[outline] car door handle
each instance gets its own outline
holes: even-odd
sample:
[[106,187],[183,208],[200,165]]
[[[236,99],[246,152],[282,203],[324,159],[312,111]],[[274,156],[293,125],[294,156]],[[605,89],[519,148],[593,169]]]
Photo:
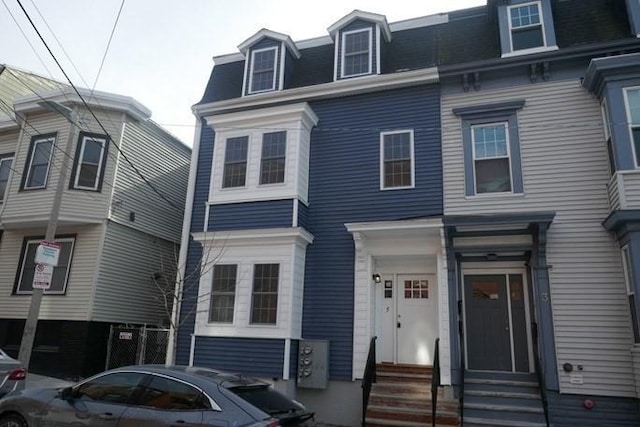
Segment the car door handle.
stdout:
[[99,419],[106,420],[114,420],[117,418],[111,413],[103,413],[98,416]]

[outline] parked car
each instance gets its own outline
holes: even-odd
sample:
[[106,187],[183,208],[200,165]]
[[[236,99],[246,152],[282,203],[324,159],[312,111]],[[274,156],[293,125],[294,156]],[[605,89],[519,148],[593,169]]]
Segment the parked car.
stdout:
[[0,401],[0,427],[24,427],[40,425],[51,425],[140,427],[185,426],[220,427],[224,426],[249,427],[301,426],[314,416],[304,406],[273,389],[269,384],[256,379],[200,367],[151,365],[118,368],[101,373],[70,387],[59,389],[31,389],[13,392]]
[[24,389],[25,382],[27,374],[27,370],[23,367],[19,361],[10,357],[0,349],[0,398],[12,391]]

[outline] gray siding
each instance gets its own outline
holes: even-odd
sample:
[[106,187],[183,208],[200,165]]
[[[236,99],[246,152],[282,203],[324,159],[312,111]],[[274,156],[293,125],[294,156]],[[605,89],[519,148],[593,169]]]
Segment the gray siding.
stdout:
[[0,73],[0,116],[4,115],[15,116],[12,111],[6,111],[13,108],[13,100],[17,97],[23,95],[31,94],[35,91],[49,91],[63,86],[63,84],[53,80],[28,72],[7,67],[4,71]]
[[[549,232],[547,260],[552,267],[550,277],[558,366],[566,362],[584,366],[583,384],[571,384],[569,376],[559,368],[560,392],[566,393],[635,396],[630,349],[632,342],[629,311],[622,274],[619,250],[615,241],[600,225],[609,212],[608,185],[609,177],[606,154],[601,125],[601,117],[598,103],[581,88],[578,79],[445,96],[442,100],[445,215],[543,211],[556,211],[556,216]],[[511,101],[525,98],[526,104],[518,114],[524,187],[524,196],[465,197],[463,151],[460,119],[451,112],[454,107]]]
[[[152,122],[128,122],[124,129],[122,149],[128,159],[147,179],[154,187],[176,206],[172,206],[149,187],[136,172],[129,162],[121,154],[116,178],[111,213],[112,220],[144,232],[178,243],[180,239],[186,194],[191,150],[169,135]],[[135,221],[129,220],[132,212],[135,216]]]
[[147,323],[156,324],[165,321],[171,311],[169,306],[166,310],[162,303],[162,293],[155,285],[152,277],[156,272],[163,275],[156,282],[173,289],[177,264],[178,246],[170,242],[122,225],[109,221],[106,226],[106,232],[102,249],[100,269],[97,281],[91,320],[96,321],[131,323]]
[[[70,123],[59,115],[48,113],[28,114],[29,125],[21,135],[14,163],[14,174],[8,188],[8,199],[2,217],[2,222],[11,224],[46,222],[49,217],[63,159],[66,155],[71,169],[78,141],[76,137],[69,151],[64,151],[71,129]],[[68,187],[72,177],[71,171],[67,174],[60,213],[60,221],[71,223],[100,223],[107,215],[116,161],[116,149],[112,146],[108,152],[102,192],[73,190]],[[23,178],[26,173],[28,158],[32,137],[44,134],[56,134],[59,147],[53,154],[46,188],[26,191],[21,190]],[[96,114],[112,138],[117,142],[121,132],[123,115],[97,111]],[[81,131],[104,133],[86,111],[80,111]]]
[[610,191],[611,209],[640,209],[640,171],[631,171],[617,172],[610,186]]
[[[40,319],[51,320],[70,320],[85,321],[89,320],[89,310],[93,287],[96,266],[98,262],[99,241],[102,235],[102,225],[71,228],[58,228],[58,235],[67,235],[74,234],[76,238],[70,274],[65,295],[58,295],[44,296],[40,312]],[[4,231],[0,245],[0,317],[5,318],[26,318],[31,298],[27,295],[12,295],[18,267],[25,237],[44,237],[44,228],[34,230]]]
[[[549,393],[549,415],[551,425],[555,427],[602,427],[606,426],[627,427],[635,427],[640,425],[640,405],[637,399],[627,399],[599,396],[595,397],[589,396],[564,395],[555,393]],[[583,404],[585,399],[592,399],[595,403],[594,409],[589,410],[584,408]]]

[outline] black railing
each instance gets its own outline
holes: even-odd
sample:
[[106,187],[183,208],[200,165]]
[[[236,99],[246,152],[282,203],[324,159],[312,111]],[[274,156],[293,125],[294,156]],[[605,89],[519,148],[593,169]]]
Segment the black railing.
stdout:
[[546,425],[548,427],[549,427],[548,398],[547,400],[546,384],[544,379],[544,375],[542,371],[541,363],[540,359],[538,343],[538,327],[536,322],[532,322],[532,335],[535,372],[539,385],[540,391],[540,395],[543,407]]
[[372,384],[376,382],[376,341],[377,337],[374,336],[371,340],[364,373],[362,381],[362,427],[365,427],[366,415]]
[[458,301],[458,323],[460,358],[460,378],[459,397],[460,419],[460,427],[464,426],[464,400],[465,386],[466,356],[465,352],[464,329],[462,307],[462,301]]
[[435,342],[435,346],[433,366],[431,386],[432,413],[432,427],[436,426],[437,405],[438,391],[441,384],[440,377],[439,344],[439,338],[436,338]]

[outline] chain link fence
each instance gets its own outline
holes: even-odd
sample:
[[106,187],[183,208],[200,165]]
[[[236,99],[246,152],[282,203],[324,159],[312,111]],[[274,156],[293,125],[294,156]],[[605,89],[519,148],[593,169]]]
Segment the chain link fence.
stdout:
[[118,367],[139,364],[161,364],[165,363],[169,329],[150,328],[146,326],[138,327],[118,326],[112,325],[110,329],[110,333],[107,351],[106,365],[105,369],[112,369]]

